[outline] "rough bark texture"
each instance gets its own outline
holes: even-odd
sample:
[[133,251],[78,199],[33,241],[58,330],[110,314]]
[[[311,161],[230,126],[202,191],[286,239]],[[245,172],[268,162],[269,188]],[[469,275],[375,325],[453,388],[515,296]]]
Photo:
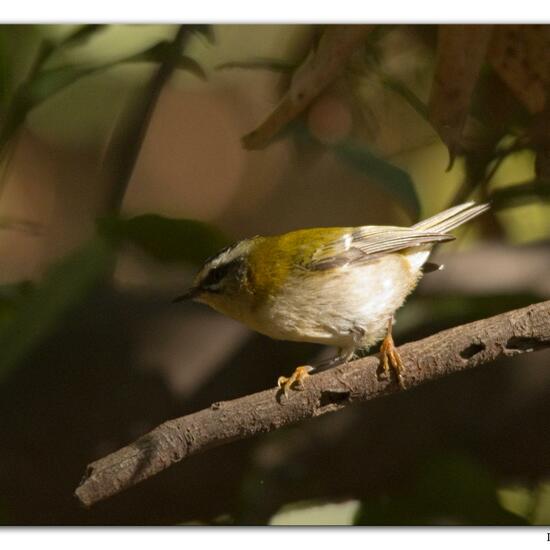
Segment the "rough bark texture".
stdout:
[[[378,358],[370,356],[308,378],[303,392],[294,391],[287,400],[275,388],[230,401],[214,403],[207,409],[179,418],[165,422],[133,443],[89,465],[86,474],[74,495],[87,507],[124,490],[158,473],[173,464],[193,455],[219,445],[267,432],[336,410],[357,402],[365,401],[400,390],[395,379],[385,379],[380,371]],[[511,356],[550,347],[550,300],[441,332],[425,339],[398,348],[405,365],[403,379],[407,388],[459,371],[488,363],[501,356]]]

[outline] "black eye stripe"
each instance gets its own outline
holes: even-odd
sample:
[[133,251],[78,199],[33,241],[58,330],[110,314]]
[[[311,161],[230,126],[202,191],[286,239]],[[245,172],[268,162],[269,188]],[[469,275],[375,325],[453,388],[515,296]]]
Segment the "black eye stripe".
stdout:
[[217,285],[229,274],[233,272],[240,267],[241,263],[240,260],[236,260],[219,266],[210,270],[209,272],[203,280],[200,285],[203,288],[208,289],[209,287],[213,287]]
[[206,277],[203,282],[203,286],[209,286],[218,283],[225,277],[228,272],[227,266],[223,266],[211,270]]

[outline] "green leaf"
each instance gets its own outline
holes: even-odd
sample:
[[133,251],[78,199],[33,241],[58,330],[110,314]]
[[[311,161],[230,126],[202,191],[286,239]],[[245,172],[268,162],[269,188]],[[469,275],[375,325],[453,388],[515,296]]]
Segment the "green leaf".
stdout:
[[162,40],[142,51],[125,58],[124,58],[123,62],[161,62],[172,53],[172,43],[167,40]]
[[228,244],[228,240],[215,228],[205,223],[193,220],[169,218],[154,214],[149,214],[127,219],[105,219],[99,222],[100,231],[111,239],[128,242],[137,246],[154,258],[162,262],[184,262],[199,264]]
[[195,76],[205,81],[207,80],[207,76],[201,65],[191,57],[184,55],[178,58],[177,68],[181,70],[185,70],[189,72]]
[[379,185],[388,193],[397,199],[400,203],[410,214],[414,221],[419,220],[420,210],[420,202],[413,181],[407,172],[376,155],[365,146],[349,141],[334,146],[335,154],[344,162],[353,167],[368,178]]
[[536,506],[535,490],[534,490],[523,485],[518,485],[510,487],[502,487],[496,491],[500,503],[505,509],[522,517],[529,521]]
[[93,35],[107,27],[109,25],[99,24],[89,24],[81,26],[75,31],[71,33],[66,37],[58,44],[61,46],[65,46],[72,47],[81,45],[90,39]]
[[213,25],[205,24],[193,24],[188,26],[192,33],[206,38],[207,42],[212,45],[215,44],[215,36],[213,28]]
[[[23,83],[16,91],[0,130],[0,155],[4,154],[7,144],[24,121],[29,111],[55,94],[84,77],[109,69],[123,63],[144,62],[151,62],[160,63],[168,56],[177,55],[176,66],[181,69],[189,71],[199,78],[206,80],[206,74],[200,65],[193,59],[174,51],[172,43],[164,40],[139,53],[107,63],[96,65],[81,65],[71,64],[50,69],[40,70],[28,81]],[[71,45],[74,40],[83,40],[99,30],[100,25],[86,27],[95,27],[80,30],[67,39]],[[55,45],[45,42],[42,46],[42,52],[40,56],[39,67],[51,54]]]
[[0,326],[0,380],[8,374],[30,352],[54,330],[60,319],[71,309],[78,305],[99,280],[106,274],[112,265],[113,255],[112,246],[102,239],[97,238],[67,257],[49,270],[41,284],[32,290],[24,289],[12,304],[15,308]]
[[501,487],[497,492],[500,503],[503,507],[511,512],[523,517],[532,525],[550,525],[550,481],[546,479],[534,485],[532,483],[526,484],[507,486]]
[[67,65],[51,69],[42,71],[37,74],[33,80],[20,89],[20,92],[25,98],[28,105],[27,111],[36,106],[64,88],[72,84],[83,77],[108,67],[107,65],[97,66],[71,65]]
[[353,500],[335,503],[329,502],[306,501],[285,505],[274,514],[269,521],[269,525],[284,525],[309,526],[329,525],[333,526],[338,525],[353,525],[353,520],[356,515],[360,505],[359,501]]
[[[104,71],[123,63],[147,62],[161,63],[168,56],[173,55],[172,44],[163,40],[141,52],[130,56],[106,63],[97,65],[80,65],[72,64],[44,70],[37,73],[31,81],[25,84],[19,89],[18,94],[20,101],[25,107],[24,116],[31,109],[68,86],[85,77],[101,71]],[[180,56],[178,52],[177,66],[190,72],[199,78],[206,79],[206,75],[201,66],[194,60],[187,56]]]

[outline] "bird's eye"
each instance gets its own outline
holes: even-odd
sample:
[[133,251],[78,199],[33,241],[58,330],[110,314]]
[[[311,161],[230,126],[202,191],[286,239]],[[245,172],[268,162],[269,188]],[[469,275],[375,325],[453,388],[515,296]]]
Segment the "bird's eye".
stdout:
[[236,268],[236,262],[230,262],[230,263],[218,266],[218,267],[211,269],[202,282],[200,286],[206,290],[213,291],[219,291],[219,286],[221,282],[232,270]]
[[208,285],[216,284],[218,283],[223,279],[227,272],[227,269],[223,266],[213,270],[209,273],[205,282]]

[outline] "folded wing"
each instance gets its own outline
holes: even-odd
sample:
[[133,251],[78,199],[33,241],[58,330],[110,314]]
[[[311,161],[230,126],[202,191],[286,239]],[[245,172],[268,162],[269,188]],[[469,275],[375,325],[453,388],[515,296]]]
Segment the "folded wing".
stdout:
[[311,262],[307,267],[312,270],[326,270],[345,266],[353,263],[373,261],[387,254],[413,247],[453,240],[455,236],[448,234],[423,231],[412,228],[406,228],[390,226],[364,226],[352,229],[341,237],[320,247],[314,254]]

